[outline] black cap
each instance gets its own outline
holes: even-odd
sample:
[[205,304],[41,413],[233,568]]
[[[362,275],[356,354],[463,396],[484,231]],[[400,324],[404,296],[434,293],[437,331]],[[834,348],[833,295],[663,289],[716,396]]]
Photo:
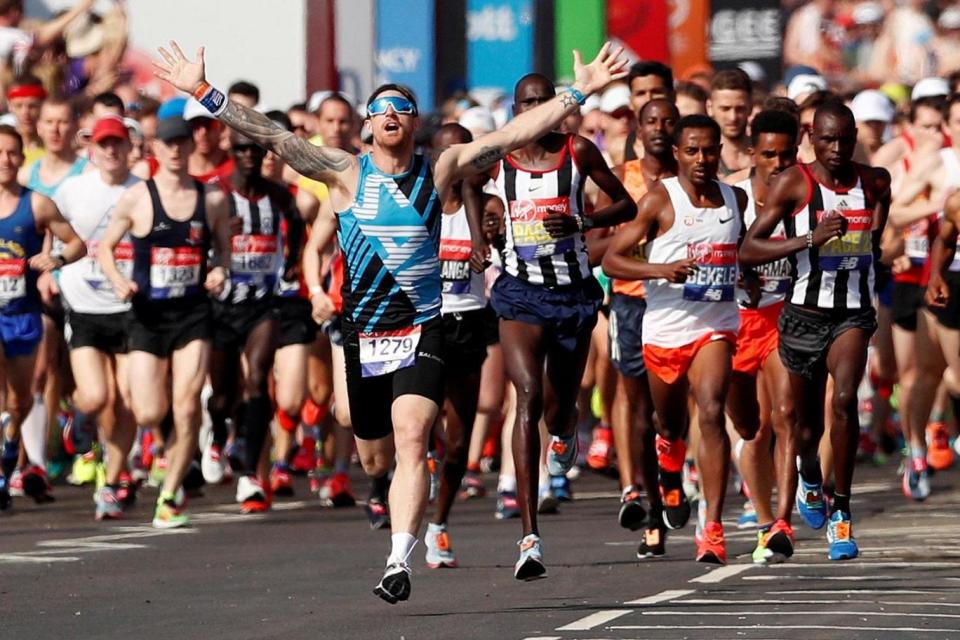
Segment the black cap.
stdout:
[[181,117],[176,116],[162,119],[158,123],[156,137],[163,142],[169,142],[181,138],[192,138],[192,127]]

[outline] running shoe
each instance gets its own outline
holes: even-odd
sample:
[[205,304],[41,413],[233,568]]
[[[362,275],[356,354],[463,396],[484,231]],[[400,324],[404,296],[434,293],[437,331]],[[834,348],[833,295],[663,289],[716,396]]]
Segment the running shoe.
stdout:
[[14,497],[21,497],[25,496],[23,485],[22,471],[19,469],[15,469],[11,475],[8,485],[9,494]]
[[769,529],[758,531],[758,543],[752,554],[754,564],[771,564],[782,563],[793,555],[795,536],[793,529],[785,520],[777,519]]
[[639,530],[645,523],[647,515],[641,501],[641,495],[635,486],[631,485],[623,490],[621,498],[621,504],[618,516],[619,525],[623,528],[633,531]]
[[664,522],[669,529],[679,529],[685,526],[689,520],[691,511],[690,504],[683,489],[681,471],[669,472],[661,470],[659,476],[661,497],[664,506],[663,515]]
[[47,478],[46,472],[44,468],[38,465],[32,465],[23,471],[21,476],[23,491],[25,495],[34,499],[36,503],[40,504],[55,501],[51,492],[52,488]]
[[758,527],[758,520],[755,508],[753,503],[750,499],[744,503],[742,511],[738,519],[737,526],[738,529],[746,529]]
[[369,520],[371,530],[385,529],[389,529],[390,525],[390,519],[387,507],[385,503],[379,499],[375,498],[370,498],[365,506],[365,511]]
[[707,503],[705,498],[701,497],[697,502],[697,520],[696,520],[694,536],[695,543],[699,545],[703,538],[703,532],[706,525],[706,521]]
[[245,438],[238,436],[225,445],[222,455],[226,457],[227,463],[225,466],[225,474],[233,473],[242,474],[244,467],[244,461],[246,457],[246,443]]
[[293,480],[288,468],[280,463],[276,463],[271,470],[270,477],[271,490],[275,495],[280,496],[289,497],[294,495]]
[[594,435],[587,452],[586,463],[588,467],[596,471],[604,471],[610,467],[610,456],[613,445],[613,436],[611,427],[600,426],[594,431]]
[[699,562],[709,563],[722,565],[726,564],[726,555],[724,534],[722,524],[715,522],[708,522],[704,528],[702,539],[698,542],[696,560]]
[[548,473],[552,476],[560,476],[565,475],[573,465],[576,459],[578,450],[578,440],[576,430],[573,434],[567,437],[555,436],[551,436],[547,454],[547,467]]
[[655,443],[656,447],[658,463],[661,471],[680,474],[684,468],[686,455],[686,445],[685,441],[681,439],[675,440],[669,440],[657,434]]
[[410,580],[411,568],[405,563],[392,563],[387,566],[383,576],[378,585],[374,588],[373,593],[387,602],[392,604],[409,599],[411,591],[411,584]]
[[551,476],[550,481],[550,487],[552,492],[559,502],[569,502],[573,501],[573,496],[570,479],[566,475],[562,476]]
[[236,502],[241,505],[241,513],[247,514],[252,513],[261,513],[267,510],[267,495],[262,483],[256,476],[250,475],[244,475],[239,478],[237,485],[236,498]]
[[514,574],[516,579],[528,581],[540,578],[546,577],[546,569],[543,561],[541,541],[538,535],[531,534],[524,537],[518,544],[520,547],[520,556],[515,566],[515,570]]
[[75,486],[80,486],[95,483],[97,471],[97,458],[95,449],[75,457],[72,465],[71,472],[68,476],[67,482]]
[[165,479],[167,464],[166,458],[162,455],[154,455],[149,474],[148,483],[151,486],[158,487],[162,486]]
[[930,494],[931,490],[927,465],[927,460],[923,457],[914,457],[909,462],[904,470],[902,477],[902,489],[905,496],[909,499],[919,502],[924,501]]
[[538,514],[554,514],[558,513],[559,500],[550,487],[548,486],[542,489],[541,489],[538,500]]
[[177,505],[175,496],[166,492],[161,492],[157,502],[154,517],[152,523],[154,528],[163,529],[169,529],[183,527],[189,525],[189,519],[181,510]]
[[119,499],[115,490],[108,486],[104,486],[97,491],[95,497],[96,506],[95,513],[95,518],[97,521],[119,519],[123,517],[123,506]]
[[640,544],[637,551],[637,558],[642,559],[660,557],[665,556],[665,548],[666,528],[661,525],[649,527],[645,530],[643,539]]
[[476,472],[467,471],[461,483],[459,495],[461,500],[467,500],[477,498],[482,498],[487,494],[482,480]]
[[849,514],[837,510],[831,515],[827,530],[827,538],[829,546],[828,559],[834,561],[853,559],[859,555],[858,546],[852,534],[852,522]]
[[4,511],[10,508],[11,504],[11,495],[6,477],[0,474],[0,511]]
[[121,505],[124,510],[131,508],[135,504],[137,495],[137,484],[133,479],[130,473],[126,471],[122,471],[119,476],[119,481],[116,493]]
[[311,493],[319,493],[324,484],[333,472],[333,468],[327,465],[322,458],[317,458],[314,468],[308,474]]
[[950,446],[947,426],[942,422],[935,422],[927,425],[926,434],[928,447],[927,452],[927,462],[931,468],[937,471],[948,469],[952,465],[954,458],[954,453]]
[[520,516],[519,506],[516,492],[510,491],[499,491],[495,512],[495,519],[502,520],[516,518]]
[[457,568],[457,561],[455,555],[452,550],[446,525],[437,525],[430,523],[425,536],[426,554],[426,563],[428,567],[432,569],[443,568]]
[[435,502],[439,491],[441,462],[438,458],[436,452],[428,451],[426,459],[429,476],[429,484],[428,501],[431,503]]
[[315,468],[317,442],[311,437],[308,436],[303,438],[302,442],[298,448],[296,453],[291,460],[290,466],[294,472],[303,473],[307,473]]
[[815,530],[819,530],[826,524],[827,516],[827,509],[826,500],[824,496],[822,483],[807,483],[801,475],[799,479],[796,497],[797,510],[807,525]]
[[221,448],[218,444],[211,442],[203,451],[201,462],[201,469],[205,482],[212,485],[217,485],[224,481],[224,462]]
[[700,498],[699,477],[699,471],[693,459],[685,461],[683,469],[682,482],[684,492],[690,502],[696,501]]
[[319,496],[322,506],[339,508],[355,506],[356,501],[351,489],[351,485],[349,477],[346,472],[338,472],[327,478],[319,490]]

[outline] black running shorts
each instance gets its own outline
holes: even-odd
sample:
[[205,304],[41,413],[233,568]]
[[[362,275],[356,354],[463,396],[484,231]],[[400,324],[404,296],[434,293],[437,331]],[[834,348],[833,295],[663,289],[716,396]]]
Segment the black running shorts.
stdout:
[[211,340],[211,313],[209,301],[205,296],[188,305],[182,304],[165,308],[149,303],[141,305],[135,304],[127,315],[128,351],[144,351],[161,358],[169,357],[173,352],[196,340]]
[[950,290],[950,295],[946,307],[942,308],[928,308],[941,325],[946,328],[955,330],[960,329],[960,272],[951,272],[944,273],[944,279]]
[[799,307],[788,303],[783,306],[779,321],[780,340],[779,345],[779,353],[784,364],[789,371],[805,378],[812,378],[818,369],[825,361],[831,345],[843,333],[852,329],[861,329],[871,336],[877,327],[875,309],[822,311]]
[[487,339],[488,312],[486,308],[464,312],[443,314],[444,350],[447,375],[467,375],[480,372],[487,355]]
[[308,300],[297,297],[276,297],[275,302],[279,313],[280,325],[278,348],[299,344],[308,345],[314,342],[317,335],[318,327],[311,316],[311,305]]
[[114,354],[122,354],[127,352],[127,316],[126,312],[107,314],[89,314],[67,311],[64,335],[71,350],[87,347],[92,347],[103,353]]
[[893,287],[891,313],[893,323],[906,331],[916,331],[917,325],[917,314],[924,304],[925,287],[910,283],[901,283],[895,282]]
[[242,351],[249,335],[259,324],[265,321],[278,318],[278,311],[272,300],[268,300],[241,304],[228,304],[217,301],[212,302],[212,345],[214,349],[225,351]]

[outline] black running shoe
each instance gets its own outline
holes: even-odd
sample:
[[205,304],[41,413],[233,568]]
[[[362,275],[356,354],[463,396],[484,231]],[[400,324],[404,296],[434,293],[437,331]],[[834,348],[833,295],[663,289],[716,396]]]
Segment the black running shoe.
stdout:
[[369,520],[371,529],[376,530],[390,527],[390,519],[386,504],[382,501],[375,498],[370,498],[364,508]]
[[624,493],[622,497],[618,518],[620,526],[631,531],[636,531],[643,527],[646,521],[647,513],[642,505],[639,492],[633,487],[629,487]]
[[637,552],[637,558],[642,559],[665,556],[665,547],[666,529],[661,527],[650,527],[645,530],[644,537],[639,546]]
[[391,604],[408,600],[411,592],[410,569],[408,565],[404,563],[392,563],[387,566],[384,574],[379,584],[374,588],[373,593],[387,602]]
[[679,471],[674,473],[661,471],[659,477],[661,495],[664,507],[663,514],[663,520],[667,527],[674,530],[683,528],[689,520],[691,512],[690,505],[683,489],[682,480],[682,475]]

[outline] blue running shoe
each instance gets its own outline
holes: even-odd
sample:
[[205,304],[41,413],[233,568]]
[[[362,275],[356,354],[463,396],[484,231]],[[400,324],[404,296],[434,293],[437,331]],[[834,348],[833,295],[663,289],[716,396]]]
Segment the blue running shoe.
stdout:
[[859,553],[858,546],[852,535],[852,522],[849,514],[838,510],[831,515],[827,531],[827,538],[829,546],[828,558],[832,561],[855,559]]
[[827,516],[827,506],[823,492],[822,483],[809,484],[800,475],[796,497],[796,503],[798,512],[808,526],[815,530],[819,530],[826,524]]
[[577,459],[578,448],[578,442],[577,433],[575,432],[569,437],[552,436],[549,445],[547,459],[547,467],[548,471],[551,476],[565,476]]
[[755,508],[752,502],[749,500],[744,503],[742,511],[738,519],[737,528],[742,529],[756,528],[758,525],[758,519]]
[[561,502],[569,502],[573,500],[573,495],[570,486],[570,480],[565,476],[551,476],[550,481],[550,487],[557,500]]

